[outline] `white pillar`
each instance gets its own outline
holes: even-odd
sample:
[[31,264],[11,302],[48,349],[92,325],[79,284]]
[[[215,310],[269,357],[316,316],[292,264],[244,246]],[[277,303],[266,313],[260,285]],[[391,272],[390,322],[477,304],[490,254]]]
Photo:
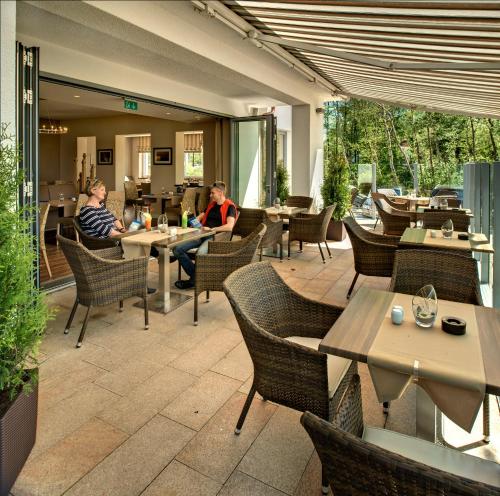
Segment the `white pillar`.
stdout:
[[[291,194],[296,195],[312,196],[316,200],[315,203],[320,202],[319,191],[323,177],[323,113],[316,113],[316,106],[312,105],[294,105],[292,108],[292,183]],[[317,107],[322,107],[322,104],[318,104]]]
[[9,123],[9,134],[16,134],[16,29],[16,2],[12,0],[5,1],[0,1],[0,122],[5,123]]

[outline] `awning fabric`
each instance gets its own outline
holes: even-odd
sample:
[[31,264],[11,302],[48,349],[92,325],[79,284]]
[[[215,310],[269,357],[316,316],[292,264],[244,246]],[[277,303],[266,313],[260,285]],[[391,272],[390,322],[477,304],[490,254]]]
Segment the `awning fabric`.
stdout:
[[184,133],[184,152],[201,152],[203,144],[203,132],[197,133]]
[[282,39],[281,46],[337,87],[343,95],[413,108],[485,117],[500,118],[500,1],[428,0],[396,1],[369,1],[290,0],[285,2],[271,1],[225,0],[223,3],[255,28],[259,40],[266,44]]

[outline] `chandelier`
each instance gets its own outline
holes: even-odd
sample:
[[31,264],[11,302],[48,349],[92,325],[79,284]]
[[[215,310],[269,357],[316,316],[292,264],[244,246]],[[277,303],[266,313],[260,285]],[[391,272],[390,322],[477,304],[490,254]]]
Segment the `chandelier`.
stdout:
[[57,135],[66,134],[68,131],[68,127],[64,126],[61,126],[59,121],[53,121],[50,114],[49,103],[46,98],[40,98],[40,103],[45,102],[48,117],[40,120],[39,130],[39,134]]

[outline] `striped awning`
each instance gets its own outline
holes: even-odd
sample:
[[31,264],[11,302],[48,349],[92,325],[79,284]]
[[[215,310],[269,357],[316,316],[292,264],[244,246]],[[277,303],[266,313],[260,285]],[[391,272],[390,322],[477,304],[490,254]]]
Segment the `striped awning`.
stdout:
[[201,152],[203,145],[203,132],[185,132],[184,135],[184,152]]
[[264,44],[278,44],[338,88],[341,95],[397,105],[405,107],[483,117],[500,118],[500,1],[469,0],[439,1],[435,0],[381,1],[289,0],[285,2],[271,1],[225,0],[224,4],[254,27],[255,31],[249,35]]

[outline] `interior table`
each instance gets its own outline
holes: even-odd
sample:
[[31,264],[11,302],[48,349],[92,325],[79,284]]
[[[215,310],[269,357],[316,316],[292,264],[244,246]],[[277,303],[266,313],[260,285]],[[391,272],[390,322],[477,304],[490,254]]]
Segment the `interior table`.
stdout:
[[[166,314],[193,298],[194,297],[187,294],[170,291],[170,250],[177,246],[190,241],[215,235],[215,231],[211,230],[187,228],[188,229],[177,228],[177,235],[173,236],[157,231],[142,232],[136,235],[130,235],[122,237],[122,244],[126,258],[127,256],[127,247],[134,247],[140,251],[142,248],[142,254],[149,255],[150,247],[153,246],[157,248],[159,252],[159,287],[157,292],[148,299],[149,308],[153,311]],[[135,306],[142,307],[142,301],[135,304]],[[138,256],[133,250],[132,256]]]
[[403,195],[405,196],[396,196],[392,198],[397,199],[401,199],[406,200],[409,204],[409,210],[411,211],[415,211],[418,205],[422,205],[425,206],[429,205],[430,199],[429,197],[414,197],[407,195]]
[[76,205],[76,200],[70,199],[58,199],[54,200],[49,200],[49,204],[51,208],[58,208],[58,217],[69,217],[73,216],[75,211]]
[[[405,295],[361,287],[349,303],[346,308],[319,345],[319,351],[361,362],[368,363],[368,357],[374,341],[380,330],[389,308],[396,295],[404,301],[408,300],[411,306],[412,295]],[[500,367],[498,367],[498,358],[500,354],[500,311],[496,309],[441,300],[437,303],[446,304],[447,308],[453,307],[453,314],[459,318],[466,309],[470,316],[472,312],[475,318],[484,370],[484,385],[486,394],[500,395]],[[436,408],[426,393],[419,387],[417,391],[416,417],[417,437],[436,442]],[[429,333],[429,347],[432,347],[432,332],[424,328],[422,332]],[[406,315],[404,320],[413,319],[413,315]],[[412,350],[405,349],[400,352],[408,354]],[[439,313],[434,327],[439,326]],[[393,327],[395,332],[401,331],[397,325]],[[447,364],[443,359],[442,367],[446,368]],[[400,372],[396,364],[394,371]],[[452,338],[460,339],[460,335]]]
[[431,237],[431,229],[413,228],[406,228],[399,242],[399,246],[412,247],[418,247],[455,250],[473,251],[483,253],[494,253],[494,249],[488,241],[487,237],[481,233],[473,233],[469,234],[469,239],[465,240],[458,239],[458,232],[454,231],[451,238],[445,238],[442,234],[440,230],[434,230],[436,237]]
[[289,218],[294,217],[302,213],[307,213],[309,209],[298,207],[283,207],[278,209],[274,207],[270,207],[264,209],[268,216],[272,218],[272,217],[276,217],[284,219],[288,219]]

